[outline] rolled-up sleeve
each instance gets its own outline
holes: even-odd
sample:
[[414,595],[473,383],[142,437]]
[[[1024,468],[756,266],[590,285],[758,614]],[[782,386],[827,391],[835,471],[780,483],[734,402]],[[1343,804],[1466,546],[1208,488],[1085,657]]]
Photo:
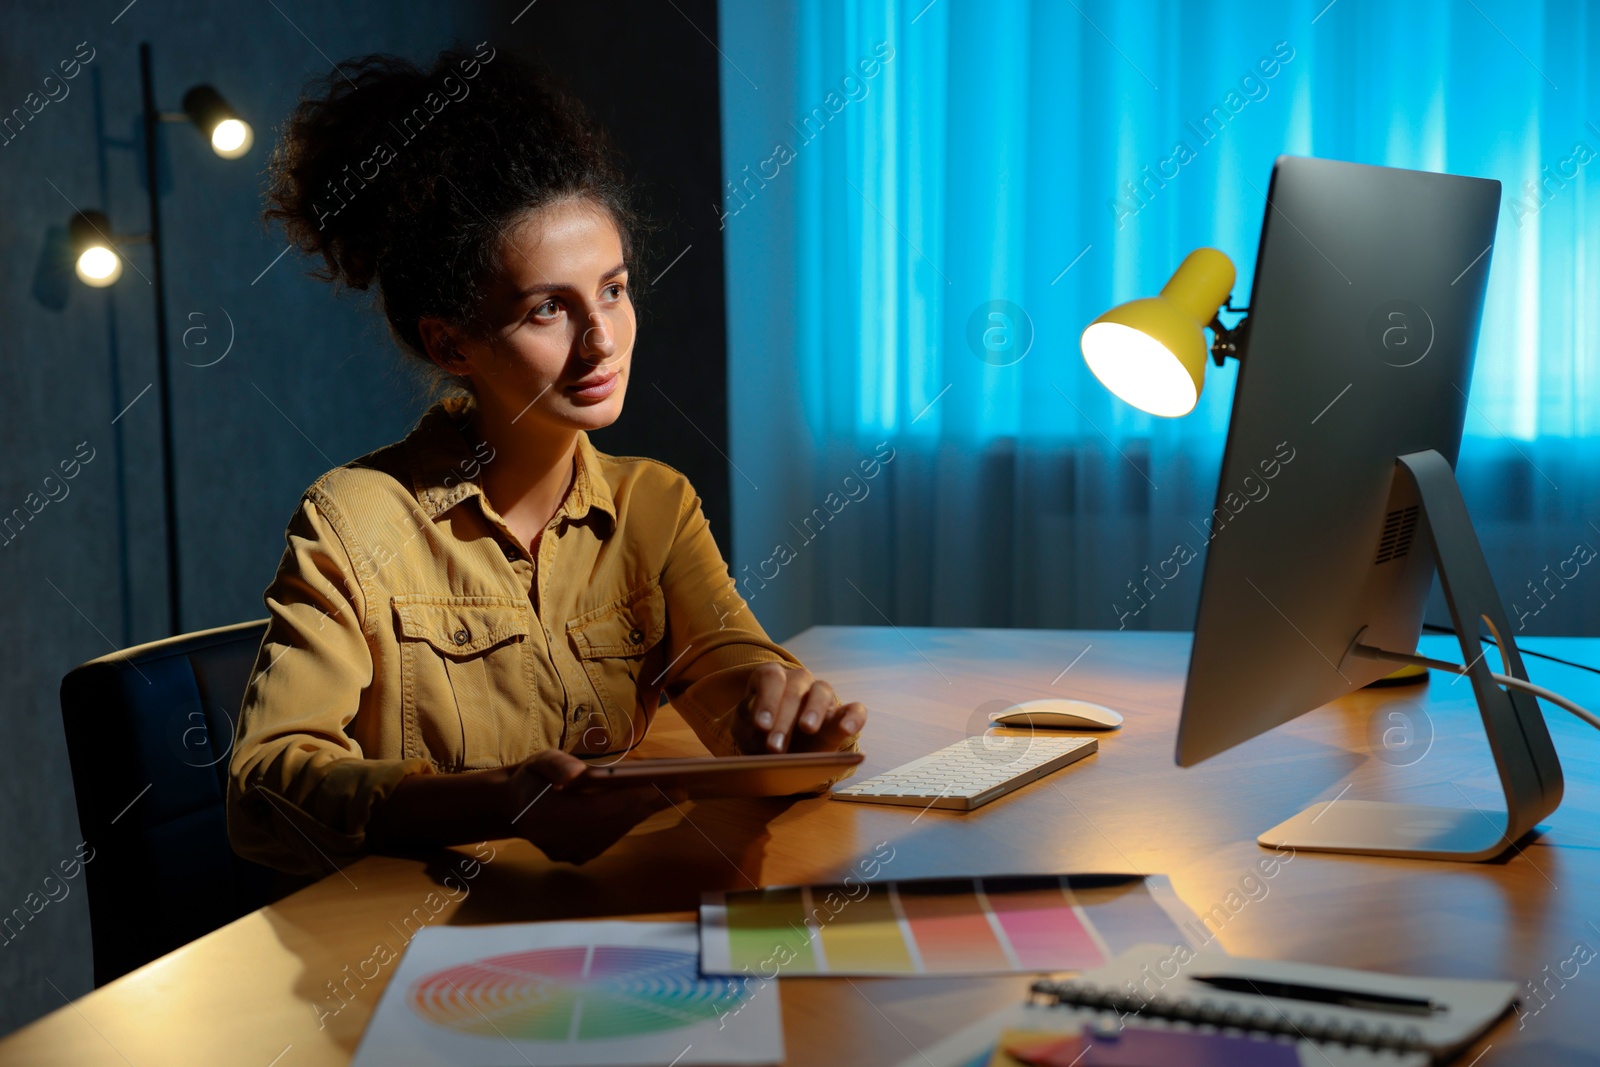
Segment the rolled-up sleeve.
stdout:
[[339,534],[330,502],[306,495],[286,530],[287,545],[274,580],[263,595],[270,619],[241,704],[236,744],[231,759],[226,820],[234,850],[248,859],[292,873],[327,873],[360,856],[367,849],[366,830],[372,810],[406,774],[431,772],[427,759],[368,759],[346,729],[360,710],[362,694],[372,683],[374,663],[364,623],[367,606],[359,574]]
[[[670,701],[713,754],[738,754],[740,749],[732,731],[735,713],[746,693],[751,673],[763,663],[778,662],[793,669],[804,665],[786,649],[770,639],[737,588],[711,532],[697,495],[687,501],[678,518],[677,532],[662,575],[662,588],[666,598],[672,664],[668,670],[665,690]],[[851,737],[846,750],[857,749],[859,737]]]

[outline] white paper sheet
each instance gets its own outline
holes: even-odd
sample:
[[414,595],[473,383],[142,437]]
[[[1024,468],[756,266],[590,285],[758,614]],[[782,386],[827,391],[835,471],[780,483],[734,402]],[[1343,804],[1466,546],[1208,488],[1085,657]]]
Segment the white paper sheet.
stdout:
[[699,975],[696,924],[602,921],[426,928],[411,941],[365,1032],[351,1067],[424,1067],[465,1064],[488,1067],[617,1067],[782,1062],[784,1056],[777,986]]

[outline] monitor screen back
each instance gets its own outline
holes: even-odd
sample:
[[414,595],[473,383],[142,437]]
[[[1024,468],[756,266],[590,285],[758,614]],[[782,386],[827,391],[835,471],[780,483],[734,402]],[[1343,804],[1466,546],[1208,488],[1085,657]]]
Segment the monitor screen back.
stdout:
[[1434,570],[1413,488],[1394,462],[1399,455],[1433,448],[1456,464],[1499,205],[1500,183],[1492,180],[1287,156],[1275,161],[1250,301],[1248,346],[1241,361],[1214,511],[1197,525],[1208,548],[1178,739],[1177,763],[1192,765],[1384,676],[1394,665],[1344,658],[1356,635],[1367,627],[1363,641],[1399,651],[1414,651]]

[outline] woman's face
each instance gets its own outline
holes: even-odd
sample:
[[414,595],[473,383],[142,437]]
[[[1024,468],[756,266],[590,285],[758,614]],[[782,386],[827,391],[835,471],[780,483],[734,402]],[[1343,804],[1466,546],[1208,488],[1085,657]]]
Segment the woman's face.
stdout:
[[465,366],[482,406],[493,408],[502,421],[534,420],[552,429],[600,429],[620,416],[630,371],[637,326],[619,234],[607,212],[590,201],[572,198],[535,211],[507,230],[500,252],[499,270],[483,307],[489,336],[457,339],[455,347],[464,359],[446,367],[460,373]]

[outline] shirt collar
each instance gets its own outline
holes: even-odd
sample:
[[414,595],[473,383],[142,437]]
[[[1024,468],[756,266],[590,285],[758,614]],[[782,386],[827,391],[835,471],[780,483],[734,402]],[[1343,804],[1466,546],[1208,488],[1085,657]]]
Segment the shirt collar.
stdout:
[[[429,518],[433,519],[474,494],[486,505],[481,484],[481,468],[495,458],[489,444],[477,441],[469,426],[476,400],[469,395],[445,396],[425,412],[406,439],[415,498]],[[592,509],[603,512],[614,525],[616,511],[611,489],[601,471],[599,455],[584,431],[577,432],[576,471],[572,486],[558,513],[573,521],[587,516]]]

